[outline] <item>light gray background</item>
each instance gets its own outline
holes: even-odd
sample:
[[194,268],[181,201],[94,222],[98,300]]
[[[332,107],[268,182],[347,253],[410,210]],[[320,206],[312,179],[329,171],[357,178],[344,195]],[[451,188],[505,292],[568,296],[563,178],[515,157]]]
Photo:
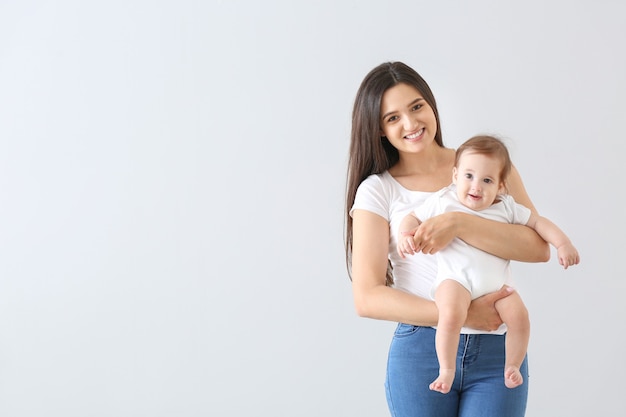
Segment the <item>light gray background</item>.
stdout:
[[476,132],[504,135],[535,205],[568,233],[582,253],[582,264],[563,272],[554,257],[548,264],[514,264],[514,274],[532,317],[529,416],[619,416],[624,389],[623,324],[625,315],[624,214],[616,203],[623,188],[626,99],[625,4],[618,1],[314,1],[0,1],[0,413],[3,417],[168,416],[387,416],[383,386],[387,347],[395,324],[356,317],[343,258],[343,200],[352,102],[360,81],[371,68],[386,60],[402,60],[417,69],[429,82],[438,100],[445,142],[454,147]]

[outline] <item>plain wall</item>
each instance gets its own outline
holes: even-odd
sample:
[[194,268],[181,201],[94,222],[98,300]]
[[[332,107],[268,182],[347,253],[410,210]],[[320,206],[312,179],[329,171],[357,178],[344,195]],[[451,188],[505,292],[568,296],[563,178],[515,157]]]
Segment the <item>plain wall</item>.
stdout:
[[528,416],[620,416],[624,368],[621,330],[625,316],[624,215],[617,201],[623,188],[626,69],[624,3],[616,1],[393,1],[91,1],[4,1],[0,3],[0,415],[4,417],[197,416],[388,416],[383,385],[387,350],[395,324],[361,318],[355,315],[343,254],[344,192],[352,103],[359,84],[369,70],[383,61],[401,60],[417,69],[430,84],[438,101],[445,144],[454,147],[476,133],[496,133],[505,137],[535,205],[567,232],[581,253],[582,263],[564,272],[554,257],[547,264],[513,264],[515,280],[532,316]]

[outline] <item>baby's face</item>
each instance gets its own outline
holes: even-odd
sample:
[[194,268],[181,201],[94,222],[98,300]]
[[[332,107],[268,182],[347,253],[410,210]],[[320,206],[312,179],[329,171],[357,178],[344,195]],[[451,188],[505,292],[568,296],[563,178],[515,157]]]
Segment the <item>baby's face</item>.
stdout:
[[502,168],[501,162],[497,159],[491,156],[467,151],[462,154],[459,160],[458,167],[454,167],[453,180],[457,188],[457,195],[461,203],[467,207],[477,211],[483,210],[493,204],[498,194],[502,193],[504,189],[500,176]]

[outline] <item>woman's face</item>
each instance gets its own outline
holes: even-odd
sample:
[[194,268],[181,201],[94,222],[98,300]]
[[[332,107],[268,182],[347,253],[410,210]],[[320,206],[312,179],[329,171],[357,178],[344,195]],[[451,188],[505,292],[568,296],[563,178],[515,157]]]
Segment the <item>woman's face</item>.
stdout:
[[407,84],[401,83],[389,89],[382,95],[381,106],[380,123],[382,133],[398,151],[415,153],[422,150],[433,142],[436,134],[437,126],[436,118],[432,109],[417,89]]

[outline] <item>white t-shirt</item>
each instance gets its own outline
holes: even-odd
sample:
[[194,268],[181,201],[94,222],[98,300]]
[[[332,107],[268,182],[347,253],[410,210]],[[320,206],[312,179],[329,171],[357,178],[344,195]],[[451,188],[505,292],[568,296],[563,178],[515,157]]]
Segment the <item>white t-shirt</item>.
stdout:
[[[390,223],[389,259],[393,268],[394,284],[395,288],[411,293],[426,299],[430,299],[430,291],[435,281],[437,273],[437,260],[435,256],[418,253],[403,259],[397,253],[397,235],[400,222],[406,215],[424,202],[433,192],[412,191],[405,188],[392,177],[386,170],[384,173],[371,175],[360,184],[357,190],[354,203],[351,209],[350,213],[357,209],[365,210],[380,215]],[[485,333],[502,334],[507,330],[503,324],[498,330],[490,332],[463,327],[460,333]]]

